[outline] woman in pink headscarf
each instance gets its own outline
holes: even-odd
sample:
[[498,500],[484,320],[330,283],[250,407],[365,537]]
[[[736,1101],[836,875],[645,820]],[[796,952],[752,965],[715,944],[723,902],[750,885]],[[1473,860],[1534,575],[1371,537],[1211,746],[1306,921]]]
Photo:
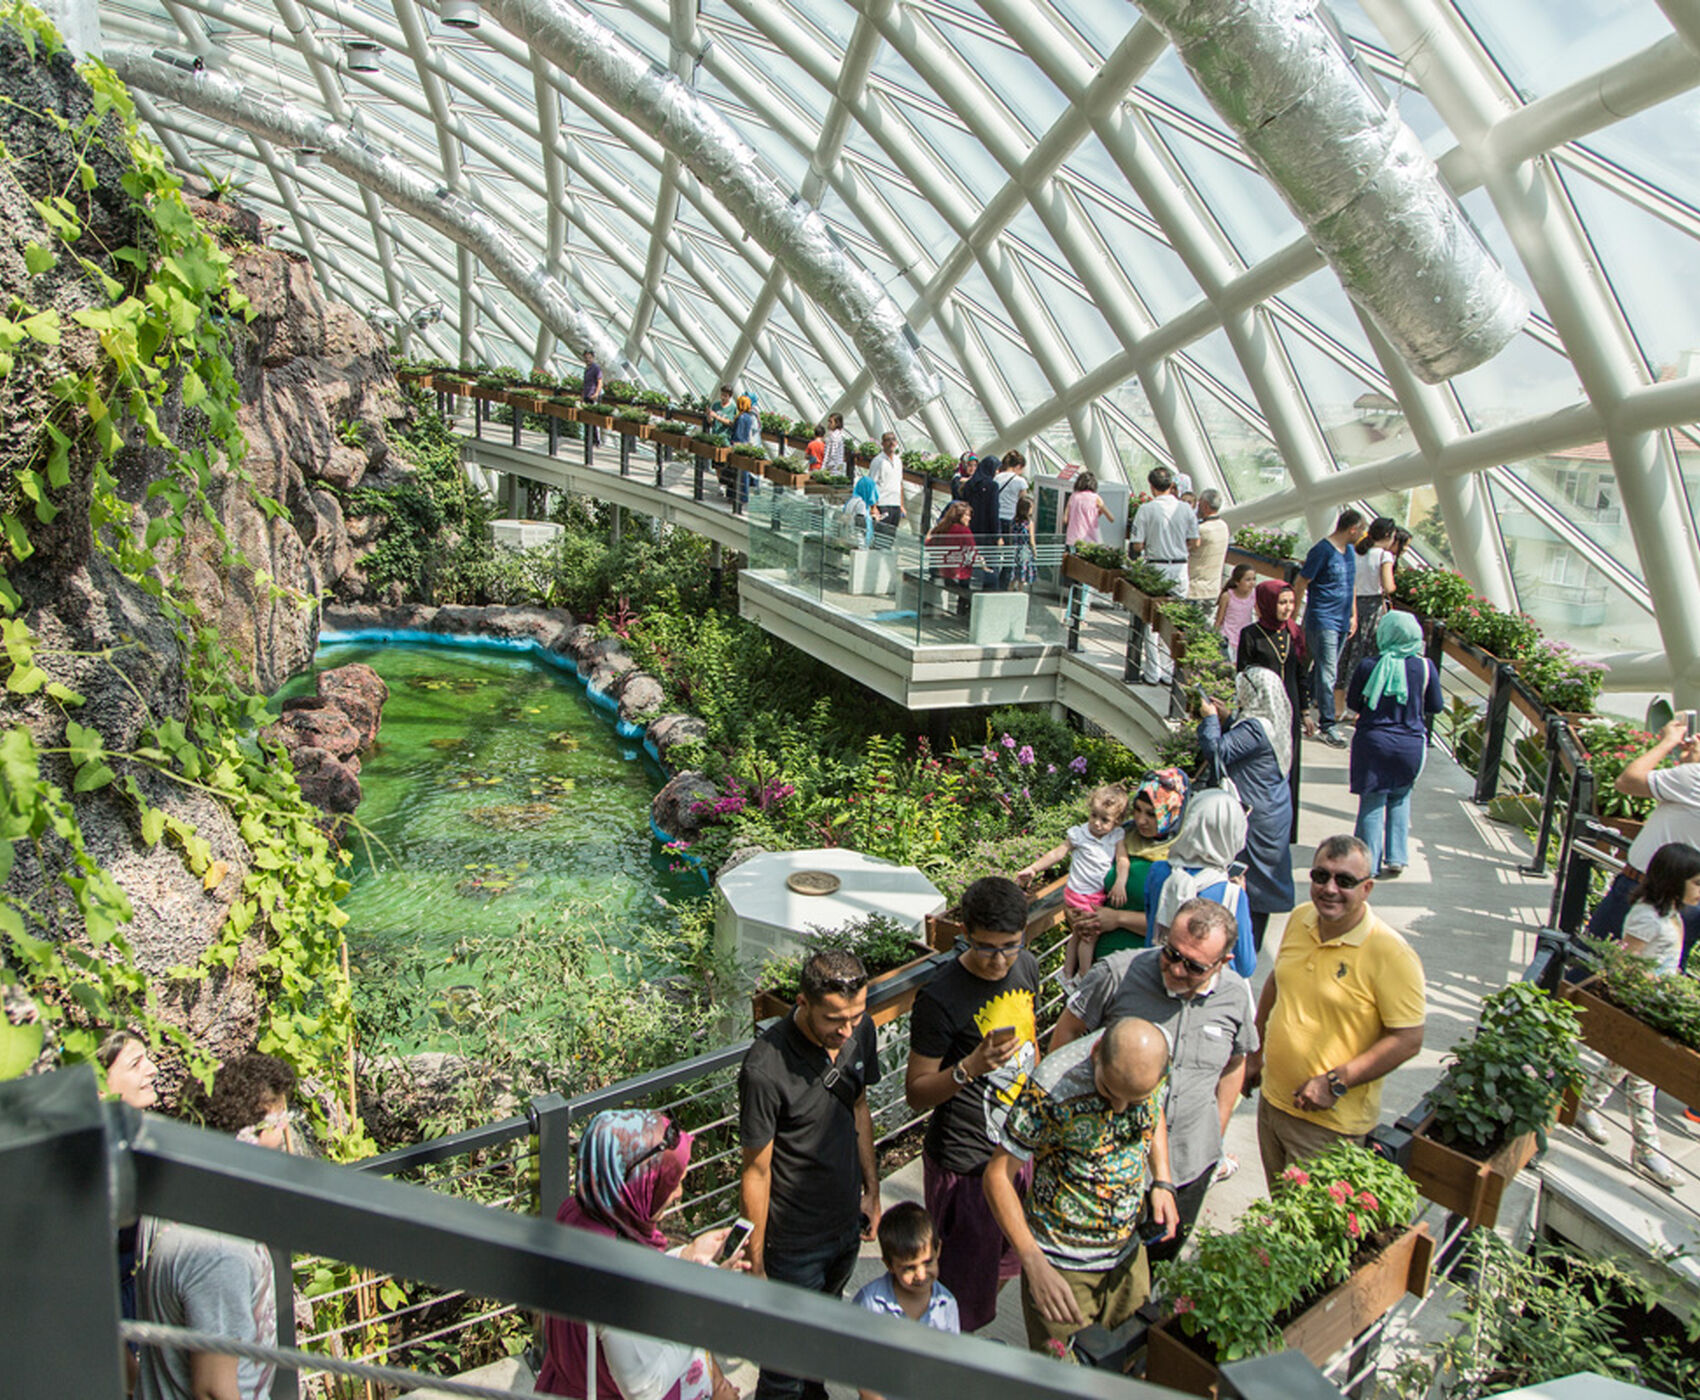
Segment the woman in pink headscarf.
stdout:
[[[579,1147],[576,1194],[562,1206],[556,1219],[566,1226],[664,1251],[669,1248],[656,1220],[680,1196],[693,1140],[665,1114],[642,1110],[609,1110],[594,1116]],[[738,1400],[739,1394],[705,1350],[602,1327],[595,1328],[596,1395],[611,1400]],[[541,1393],[585,1398],[591,1353],[587,1324],[550,1316],[545,1323],[546,1357],[535,1388]],[[705,1233],[674,1253],[693,1262],[712,1264],[729,1231],[724,1228]],[[739,1252],[726,1267],[748,1268]]]

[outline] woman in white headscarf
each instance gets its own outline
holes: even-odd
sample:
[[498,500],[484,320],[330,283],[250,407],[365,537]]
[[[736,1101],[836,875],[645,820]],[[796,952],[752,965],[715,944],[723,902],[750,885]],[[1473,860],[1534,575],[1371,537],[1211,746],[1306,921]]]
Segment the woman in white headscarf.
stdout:
[[1292,758],[1292,711],[1279,675],[1256,666],[1236,676],[1237,716],[1224,728],[1218,703],[1207,699],[1203,704],[1198,734],[1199,756],[1214,768],[1220,787],[1231,786],[1239,801],[1249,809],[1246,843],[1239,859],[1247,865],[1246,880],[1254,947],[1260,950],[1270,914],[1291,911],[1295,902],[1290,853],[1293,804],[1286,774]]
[[1198,790],[1186,805],[1178,832],[1165,859],[1153,865],[1146,887],[1148,941],[1154,945],[1163,942],[1180,906],[1193,897],[1207,898],[1223,905],[1235,916],[1238,932],[1234,947],[1233,968],[1243,976],[1249,976],[1255,968],[1257,952],[1253,936],[1250,909],[1238,872],[1230,873],[1246,843],[1248,824],[1246,812],[1237,799],[1221,788]]

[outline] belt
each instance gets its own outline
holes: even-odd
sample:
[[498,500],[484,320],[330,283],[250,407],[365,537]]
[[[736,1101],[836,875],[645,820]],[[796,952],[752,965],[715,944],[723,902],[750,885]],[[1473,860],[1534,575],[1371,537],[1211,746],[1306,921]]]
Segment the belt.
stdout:
[[1189,562],[1186,558],[1170,559],[1161,559],[1152,557],[1147,562],[1157,565],[1170,566],[1184,564]]

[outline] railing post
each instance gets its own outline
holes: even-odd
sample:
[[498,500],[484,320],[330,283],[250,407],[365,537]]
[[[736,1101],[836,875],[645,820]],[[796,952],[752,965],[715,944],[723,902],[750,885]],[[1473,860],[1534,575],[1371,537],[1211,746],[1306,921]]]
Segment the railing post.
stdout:
[[621,432],[620,437],[619,462],[619,474],[623,477],[630,476],[632,438],[629,434]]
[[1548,849],[1551,841],[1563,765],[1560,745],[1558,739],[1559,726],[1564,722],[1557,715],[1549,714],[1546,723],[1545,748],[1548,766],[1543,791],[1540,818],[1530,864],[1522,868],[1522,873],[1538,876],[1546,874]]
[[693,498],[700,503],[704,497],[705,458],[699,453],[694,456],[694,475]]
[[1142,617],[1138,614],[1129,614],[1128,633],[1124,660],[1123,683],[1129,685],[1137,683],[1142,673],[1144,642],[1144,625]]
[[572,1154],[570,1140],[571,1110],[567,1100],[559,1094],[551,1092],[532,1098],[527,1108],[537,1140],[540,1216],[552,1221],[572,1190],[571,1175]]
[[929,475],[924,482],[921,533],[924,538],[930,530],[932,525],[932,511],[934,498],[935,480]]
[[521,434],[524,418],[524,411],[517,405],[510,405],[510,412],[512,416],[512,445],[516,448],[521,447]]
[[551,457],[556,456],[558,451],[560,419],[553,413],[547,415],[548,433],[548,452]]
[[1476,777],[1474,801],[1483,804],[1491,802],[1497,794],[1508,727],[1508,718],[1516,674],[1515,668],[1503,661],[1497,666],[1488,698],[1482,751]]
[[1079,651],[1079,633],[1086,607],[1086,592],[1085,585],[1078,583],[1071,583],[1067,606],[1067,649],[1070,653]]
[[481,440],[484,409],[484,401],[481,395],[472,394],[474,418],[474,438]]
[[598,430],[591,424],[586,423],[581,425],[583,429],[584,464],[587,468],[594,466],[594,448],[595,438]]
[[658,440],[654,445],[655,451],[655,485],[659,490],[663,485],[664,447]]
[[[272,1246],[269,1250],[272,1259],[274,1280],[274,1298],[279,1300],[294,1300],[293,1256],[290,1251]],[[271,1400],[296,1400],[300,1392],[298,1373],[295,1368],[280,1364],[274,1373],[271,1389]],[[283,1349],[294,1349],[296,1345],[296,1320],[292,1301],[289,1306],[279,1305],[276,1310],[277,1345]]]
[[[0,1082],[0,1238],[6,1242],[7,1264],[0,1286],[0,1355],[5,1358],[7,1393],[19,1396],[120,1397],[124,1392],[117,1333],[121,1317],[114,1242],[114,1224],[134,1218],[133,1200],[123,1211],[115,1206],[108,1117],[100,1105],[92,1069],[82,1069]],[[134,1195],[133,1176],[123,1171],[130,1197]]]

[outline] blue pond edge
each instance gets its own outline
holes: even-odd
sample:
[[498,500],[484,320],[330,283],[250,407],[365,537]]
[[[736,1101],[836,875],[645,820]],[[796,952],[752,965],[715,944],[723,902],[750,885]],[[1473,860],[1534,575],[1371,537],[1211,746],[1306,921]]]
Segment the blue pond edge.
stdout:
[[[410,629],[365,629],[345,630],[325,629],[319,634],[318,646],[373,644],[417,644],[466,650],[526,654],[582,684],[593,707],[616,717],[614,723],[616,734],[623,739],[641,738],[643,752],[666,773],[655,745],[647,738],[647,727],[618,718],[618,702],[583,676],[573,660],[545,647],[534,639],[501,638],[478,634],[456,634]],[[687,851],[674,851],[681,856],[707,881],[712,880],[705,864]],[[666,847],[675,840],[659,827],[651,814],[649,823],[653,838]]]

